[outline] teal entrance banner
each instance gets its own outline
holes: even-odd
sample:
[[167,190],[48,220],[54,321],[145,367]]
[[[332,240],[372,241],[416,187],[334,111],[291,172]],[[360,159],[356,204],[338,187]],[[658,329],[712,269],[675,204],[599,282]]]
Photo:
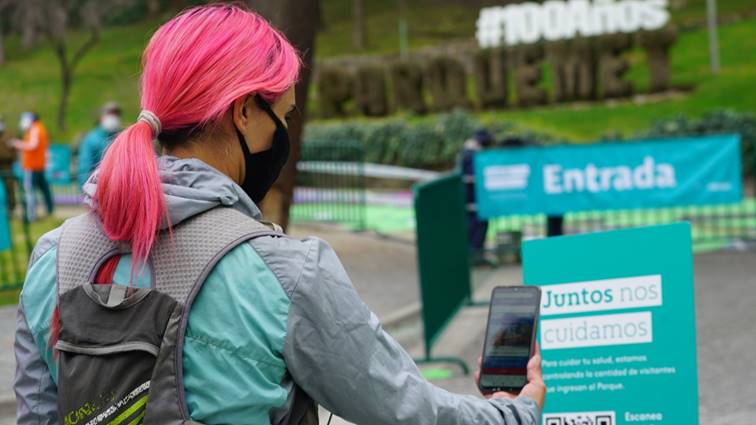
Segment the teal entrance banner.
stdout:
[[71,150],[70,146],[61,144],[53,144],[49,146],[49,151],[48,160],[46,168],[46,174],[51,184],[65,185],[71,183]]
[[477,153],[475,159],[476,193],[479,215],[484,218],[516,214],[544,214],[555,215],[579,211],[738,203],[742,199],[742,187],[740,135],[723,135],[693,138],[667,139],[630,142],[519,148],[488,150]]
[[548,389],[542,425],[565,425],[578,424],[611,425],[650,424],[657,425],[698,425],[695,309],[690,225],[686,223],[675,224],[527,241],[523,247],[523,274],[526,285],[539,285],[542,290],[541,319],[539,323],[539,339],[542,351],[544,380]]
[[4,251],[11,248],[11,239],[9,215],[7,207],[7,194],[4,182],[0,182],[0,251]]
[[[48,149],[45,171],[45,175],[50,184],[59,185],[66,185],[71,183],[71,162],[72,154],[70,146],[62,144],[51,144]],[[19,181],[23,181],[23,171],[18,161],[15,161],[12,167],[14,174]]]

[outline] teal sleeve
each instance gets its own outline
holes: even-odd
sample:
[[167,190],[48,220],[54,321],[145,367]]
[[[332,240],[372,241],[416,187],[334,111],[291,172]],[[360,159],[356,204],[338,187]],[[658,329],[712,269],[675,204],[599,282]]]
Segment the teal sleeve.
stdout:
[[51,320],[56,303],[56,269],[55,265],[57,248],[53,248],[40,257],[29,271],[21,295],[20,303],[25,315],[28,326],[40,355],[49,369],[53,381],[57,382],[57,365],[53,358],[53,351],[49,346]]
[[243,244],[227,254],[208,276],[191,309],[184,344],[184,383],[189,411],[192,419],[201,423],[218,424],[222,423],[245,424],[269,423],[269,411],[286,403],[288,391],[280,385],[286,369],[283,356],[289,301],[278,280],[248,244]]

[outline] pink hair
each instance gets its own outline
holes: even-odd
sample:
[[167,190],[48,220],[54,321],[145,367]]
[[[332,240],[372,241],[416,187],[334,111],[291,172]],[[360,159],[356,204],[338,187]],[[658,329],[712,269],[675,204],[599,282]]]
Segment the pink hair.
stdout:
[[[143,63],[141,107],[152,112],[160,119],[163,130],[173,130],[192,125],[202,125],[220,119],[236,99],[251,93],[258,93],[271,103],[297,82],[301,62],[297,52],[284,36],[259,15],[235,5],[216,4],[188,9],[160,27],[152,37],[143,55]],[[169,220],[152,141],[155,136],[146,122],[138,121],[120,133],[106,153],[100,166],[94,205],[110,240],[130,242],[135,264],[144,263],[150,252],[163,219]]]

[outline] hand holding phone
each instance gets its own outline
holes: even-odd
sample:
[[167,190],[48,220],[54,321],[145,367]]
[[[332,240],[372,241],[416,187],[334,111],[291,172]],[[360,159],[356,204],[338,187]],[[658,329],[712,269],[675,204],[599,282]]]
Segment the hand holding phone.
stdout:
[[[545,401],[546,389],[542,373],[540,351],[537,342],[535,348],[535,353],[530,359],[527,366],[527,375],[528,383],[522,389],[519,394],[515,394],[507,392],[483,393],[484,397],[488,399],[495,398],[501,398],[516,399],[518,395],[528,397],[536,402],[540,409],[543,409]],[[475,379],[479,386],[480,380],[480,371],[482,362],[482,358],[478,358],[478,369],[475,373]]]
[[[489,394],[498,392],[519,393],[532,380],[542,387],[542,379],[540,371],[540,355],[536,359],[537,349],[535,341],[537,323],[540,306],[540,289],[536,287],[495,287],[492,294],[478,386],[483,394]],[[531,365],[531,357],[534,361],[537,365]]]

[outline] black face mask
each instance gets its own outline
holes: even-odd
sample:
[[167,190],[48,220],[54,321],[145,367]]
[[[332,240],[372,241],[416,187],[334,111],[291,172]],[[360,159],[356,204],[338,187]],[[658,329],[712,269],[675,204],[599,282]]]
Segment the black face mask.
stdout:
[[255,95],[255,100],[259,107],[265,111],[275,123],[276,129],[273,135],[271,147],[267,150],[251,154],[243,135],[236,129],[239,141],[244,157],[246,174],[241,186],[254,203],[259,204],[278,177],[288,159],[290,147],[287,129],[272,110],[270,104],[263,99],[259,95]]

